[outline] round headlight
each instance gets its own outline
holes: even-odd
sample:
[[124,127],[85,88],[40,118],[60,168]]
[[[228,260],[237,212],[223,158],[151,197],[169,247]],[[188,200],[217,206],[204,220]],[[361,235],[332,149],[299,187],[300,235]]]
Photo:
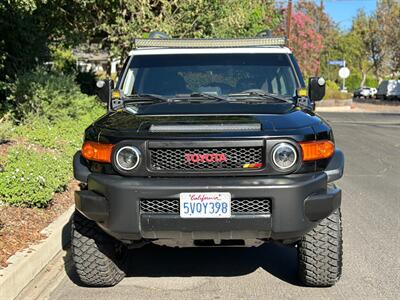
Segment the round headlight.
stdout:
[[285,170],[289,169],[295,165],[297,161],[297,152],[294,146],[293,146],[288,143],[278,143],[274,148],[272,154],[272,158],[274,165],[280,169]]
[[132,170],[138,166],[140,161],[140,152],[136,147],[130,146],[125,146],[118,149],[118,150],[115,156],[115,162],[117,166],[123,170],[128,171]]

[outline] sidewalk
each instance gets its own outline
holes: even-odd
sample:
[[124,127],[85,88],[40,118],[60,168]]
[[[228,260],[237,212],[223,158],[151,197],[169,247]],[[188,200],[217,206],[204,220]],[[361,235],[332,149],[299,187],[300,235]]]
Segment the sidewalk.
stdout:
[[400,102],[387,103],[377,104],[367,103],[353,102],[352,106],[351,111],[360,112],[370,112],[389,113],[400,113]]
[[354,102],[354,100],[351,106],[343,106],[321,107],[317,107],[316,110],[318,112],[353,112],[374,113],[391,113],[400,114],[400,103],[386,103],[378,104],[366,103]]

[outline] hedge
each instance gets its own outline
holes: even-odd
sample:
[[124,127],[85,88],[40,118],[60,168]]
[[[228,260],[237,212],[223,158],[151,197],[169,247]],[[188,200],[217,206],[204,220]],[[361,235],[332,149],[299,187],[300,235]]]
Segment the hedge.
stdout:
[[10,205],[44,207],[48,206],[55,192],[62,191],[72,177],[72,156],[81,146],[84,129],[105,112],[99,101],[94,98],[81,93],[74,77],[55,74],[40,70],[26,74],[16,81],[10,101],[18,104],[8,112],[15,123],[13,124],[9,121],[0,123],[0,140],[12,139],[17,141],[17,146],[13,146],[9,149],[6,158],[1,159],[0,184],[0,202],[6,203]]

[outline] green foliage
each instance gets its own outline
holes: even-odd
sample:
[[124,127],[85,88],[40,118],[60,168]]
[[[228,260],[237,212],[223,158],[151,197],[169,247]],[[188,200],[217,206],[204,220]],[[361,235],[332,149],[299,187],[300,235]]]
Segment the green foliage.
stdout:
[[[267,2],[260,0],[189,0],[185,1],[173,0],[139,0],[135,1],[123,0],[109,0],[105,1],[93,0],[76,1],[62,0],[53,1],[39,0],[7,0],[0,3],[0,115],[19,103],[6,101],[18,75],[29,71],[46,62],[53,62],[54,70],[69,74],[75,67],[71,49],[78,45],[98,44],[102,49],[109,49],[112,56],[125,56],[132,47],[132,38],[146,36],[152,31],[159,30],[176,37],[232,37],[253,36],[259,31],[275,27],[279,22],[281,17],[273,2]],[[86,84],[81,89],[86,93],[92,93]],[[31,108],[36,109],[34,103]]]
[[[362,74],[358,72],[355,72],[349,76],[346,80],[346,87],[349,91],[353,92],[361,86],[362,78]],[[377,88],[378,86],[378,80],[373,77],[374,76],[367,76],[365,79],[364,86],[367,87],[373,87]]]
[[76,77],[76,82],[79,84],[81,92],[88,95],[95,95],[96,91],[95,89],[97,77],[95,76],[97,75],[92,72],[79,72]]
[[360,86],[361,78],[361,74],[357,73],[353,73],[347,78],[345,83],[346,85],[347,90],[351,91],[352,92],[359,88]]
[[18,122],[17,126],[8,121],[0,122],[0,140],[12,138],[18,141],[19,146],[10,148],[7,156],[1,160],[3,172],[0,172],[0,201],[14,205],[43,207],[47,206],[54,193],[63,189],[72,176],[72,156],[81,146],[84,129],[103,113],[104,109],[94,97],[90,97],[81,93],[72,75],[57,75],[40,70],[20,76],[13,88],[10,99],[18,104],[11,114]]
[[374,77],[372,76],[368,76],[366,77],[365,86],[369,87],[373,87],[378,88],[379,84],[379,81]]
[[18,147],[10,150],[8,154],[6,167],[4,171],[0,173],[0,197],[1,201],[11,204],[21,206],[28,206],[45,207],[51,199],[55,191],[61,191],[68,181],[71,170],[71,165],[69,160],[64,159],[59,155],[47,153],[41,153],[37,152],[33,149]]
[[0,97],[0,101],[3,111],[8,104],[5,99],[8,94],[9,84],[14,80],[17,73],[33,68],[39,63],[45,60],[47,51],[48,31],[52,25],[44,18],[36,14],[37,4],[42,1],[27,0],[19,1],[7,0],[0,5]]
[[[330,42],[326,44],[326,51],[324,51],[322,62],[322,70],[324,75],[331,79],[338,79],[337,72],[337,68],[327,64],[328,60],[346,59],[346,67],[349,67],[352,73],[359,72],[360,74],[353,77],[354,82],[350,84],[351,88],[362,86],[377,86],[374,81],[367,84],[363,79],[373,74],[376,79],[385,77],[398,71],[400,66],[400,43],[398,42],[400,35],[400,2],[391,0],[381,0],[377,2],[376,11],[368,15],[364,10],[359,10],[355,18],[353,18],[352,27],[349,32],[341,32],[337,30]],[[355,82],[356,78],[359,78],[359,83]]]
[[61,47],[56,47],[52,46],[54,47],[50,47],[52,52],[51,57],[51,59],[53,63],[53,70],[60,73],[69,74],[73,73],[76,69],[76,58],[75,58],[71,49],[65,49]]
[[31,11],[37,8],[37,2],[42,2],[39,0],[5,0],[4,4],[2,4],[0,4],[0,8],[2,5],[4,6],[9,5],[7,6],[11,6],[14,8],[18,10],[25,11]]
[[330,80],[326,80],[326,89],[335,90],[339,90],[339,87],[335,81]]
[[11,149],[7,157],[3,172],[0,173],[0,201],[15,205],[46,207],[52,198],[54,192],[61,191],[71,178],[72,174],[72,165],[71,160],[74,153],[81,147],[83,130],[105,111],[98,103],[95,107],[85,109],[86,113],[76,119],[69,118],[65,118],[52,122],[43,118],[34,118],[16,127],[14,136],[30,143],[30,145],[38,145],[42,147],[40,152],[35,150],[36,146],[25,148],[19,147]]
[[338,90],[332,89],[328,89],[327,87],[325,97],[322,99],[331,100],[329,99],[342,100],[346,100],[352,98],[352,94],[350,93],[345,93]]
[[9,140],[12,136],[15,129],[11,122],[7,120],[8,121],[0,121],[0,144]]
[[348,93],[344,93],[339,90],[339,87],[337,83],[333,81],[329,80],[327,80],[326,83],[326,91],[324,99],[330,100],[331,99],[344,100],[352,98],[352,94]]
[[[171,36],[178,37],[234,37],[253,36],[260,31],[272,28],[278,24],[280,16],[273,2],[267,2],[259,0],[227,0],[223,1],[217,0],[189,0],[185,1],[173,0],[161,0],[157,1],[149,0],[130,1],[126,0],[122,1],[116,1],[102,2],[100,6],[98,1],[88,1],[81,6],[80,10],[90,11],[92,15],[96,16],[96,24],[92,27],[95,35],[103,36],[102,45],[110,47],[112,55],[118,56],[126,54],[132,47],[132,38],[137,37],[147,37],[148,33],[155,30],[164,32]],[[85,19],[90,23],[92,19]]]
[[[53,123],[45,119],[36,118],[16,127],[14,136],[24,140],[34,146],[25,148],[21,147],[13,148],[9,151],[4,167],[4,171],[0,173],[0,201],[15,205],[43,207],[47,206],[52,197],[54,192],[60,191],[66,186],[72,175],[72,165],[71,160],[74,153],[81,147],[83,132],[85,128],[105,111],[98,104],[94,109],[77,119],[65,118],[57,121]],[[47,148],[40,148],[41,152],[37,152],[35,144]]]
[[18,77],[15,83],[11,85],[9,100],[13,107],[12,114],[15,120],[19,121],[23,121],[30,117],[41,117],[50,121],[61,119],[67,117],[76,119],[85,114],[87,109],[98,105],[94,98],[82,94],[75,82],[75,77],[72,75],[63,75],[46,71],[42,69],[36,69],[35,71],[26,73]]
[[81,147],[83,133],[85,128],[90,125],[93,121],[104,113],[104,109],[100,105],[96,105],[94,109],[92,109],[86,114],[77,119],[65,118],[52,122],[48,120],[39,118],[34,118],[17,127],[15,131],[15,135],[28,141],[42,146],[48,148],[57,150],[64,153],[69,157],[73,155],[75,151]]

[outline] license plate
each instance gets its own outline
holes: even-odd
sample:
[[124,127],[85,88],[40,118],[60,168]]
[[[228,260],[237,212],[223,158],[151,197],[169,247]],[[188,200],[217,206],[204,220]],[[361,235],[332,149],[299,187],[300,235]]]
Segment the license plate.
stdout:
[[227,218],[231,217],[231,193],[215,193],[206,192],[204,193],[180,193],[180,216],[183,218]]

